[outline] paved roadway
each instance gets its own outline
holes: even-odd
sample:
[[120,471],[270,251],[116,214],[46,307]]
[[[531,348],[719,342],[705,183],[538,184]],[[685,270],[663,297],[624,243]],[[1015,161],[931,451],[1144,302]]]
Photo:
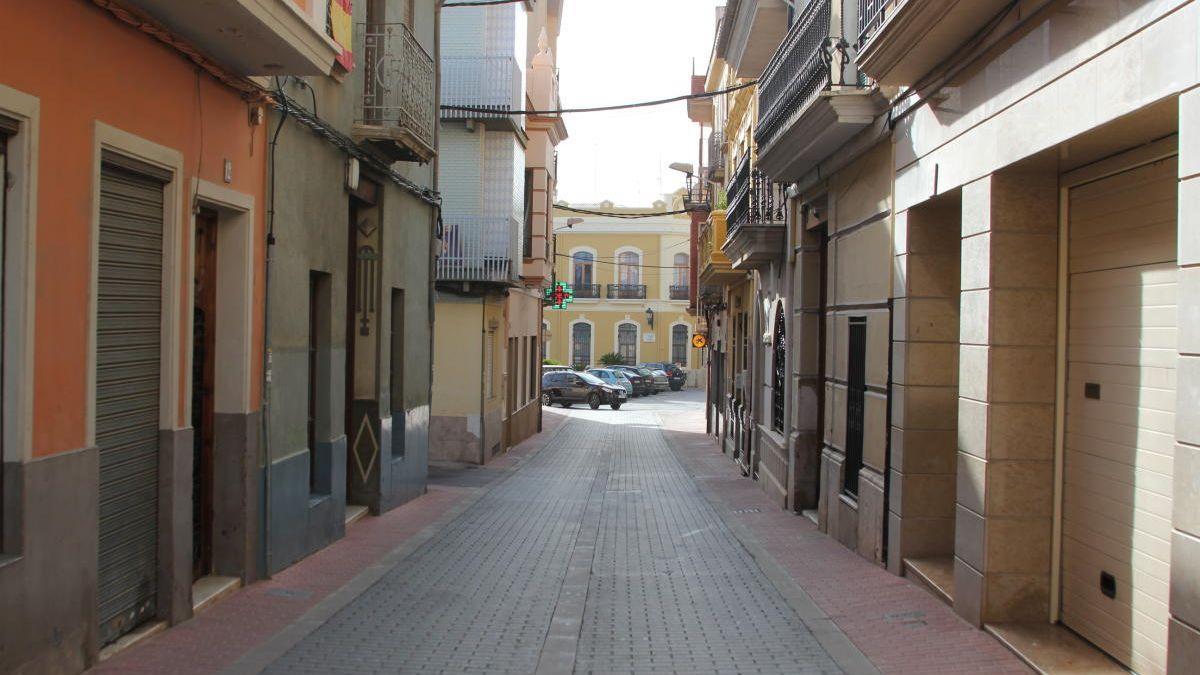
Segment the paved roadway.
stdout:
[[659,424],[660,417],[701,406],[701,393],[690,391],[633,400],[621,410],[575,408],[544,449],[514,471],[498,477],[468,510],[271,664],[265,672],[292,675],[307,673],[832,673],[842,672],[791,605],[762,571],[676,459]]

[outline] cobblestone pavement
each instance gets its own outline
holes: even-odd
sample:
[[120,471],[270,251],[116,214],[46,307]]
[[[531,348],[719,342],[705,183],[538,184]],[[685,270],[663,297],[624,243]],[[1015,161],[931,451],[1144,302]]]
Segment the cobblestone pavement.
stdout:
[[675,395],[633,402],[621,410],[575,410],[540,452],[495,485],[456,520],[290,648],[265,670],[270,673],[442,672],[447,673],[704,673],[827,673],[871,670],[871,666],[815,608],[790,602],[773,585],[677,461],[658,423],[658,414],[669,414],[673,406],[695,407],[689,397]]

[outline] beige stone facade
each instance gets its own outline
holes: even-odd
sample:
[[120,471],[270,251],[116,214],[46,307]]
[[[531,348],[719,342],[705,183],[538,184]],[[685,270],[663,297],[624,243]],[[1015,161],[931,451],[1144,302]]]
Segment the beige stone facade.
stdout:
[[[1200,646],[1200,491],[1200,303],[1200,187],[1199,5],[1194,2],[1005,3],[897,2],[885,14],[858,16],[862,3],[831,0],[797,9],[776,58],[761,68],[753,112],[754,164],[773,183],[787,187],[786,219],[754,271],[755,356],[749,357],[758,433],[748,440],[763,490],[773,495],[786,466],[782,506],[815,512],[820,528],[867,559],[927,584],[971,623],[1005,636],[1049,625],[1081,649],[1097,649],[1138,673],[1188,672]],[[719,227],[727,254],[738,235],[715,214],[701,233],[701,293],[714,336],[724,337],[740,278],[738,258],[720,261]],[[805,56],[806,34],[841,34],[846,42],[820,67],[801,76],[775,62]],[[739,57],[719,46],[729,28],[721,26],[708,85],[714,91]],[[773,377],[779,307],[784,308],[787,378]],[[709,385],[730,376],[728,344],[716,339]],[[786,427],[777,434],[769,415],[780,381],[786,389]],[[727,437],[726,408],[713,401],[710,431]],[[715,127],[732,109],[717,102]]]

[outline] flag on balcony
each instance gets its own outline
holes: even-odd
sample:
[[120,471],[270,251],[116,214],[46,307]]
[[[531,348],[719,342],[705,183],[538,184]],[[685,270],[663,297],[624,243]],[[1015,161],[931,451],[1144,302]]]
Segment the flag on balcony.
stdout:
[[329,31],[332,38],[341,48],[341,53],[337,58],[337,62],[348,71],[353,69],[354,62],[352,48],[353,33],[352,0],[329,0]]

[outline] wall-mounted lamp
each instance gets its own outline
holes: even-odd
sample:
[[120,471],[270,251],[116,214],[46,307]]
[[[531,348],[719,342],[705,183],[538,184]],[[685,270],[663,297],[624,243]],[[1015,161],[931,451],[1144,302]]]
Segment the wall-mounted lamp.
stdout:
[[653,329],[654,325],[654,312],[652,308],[646,308],[646,318],[649,328]]

